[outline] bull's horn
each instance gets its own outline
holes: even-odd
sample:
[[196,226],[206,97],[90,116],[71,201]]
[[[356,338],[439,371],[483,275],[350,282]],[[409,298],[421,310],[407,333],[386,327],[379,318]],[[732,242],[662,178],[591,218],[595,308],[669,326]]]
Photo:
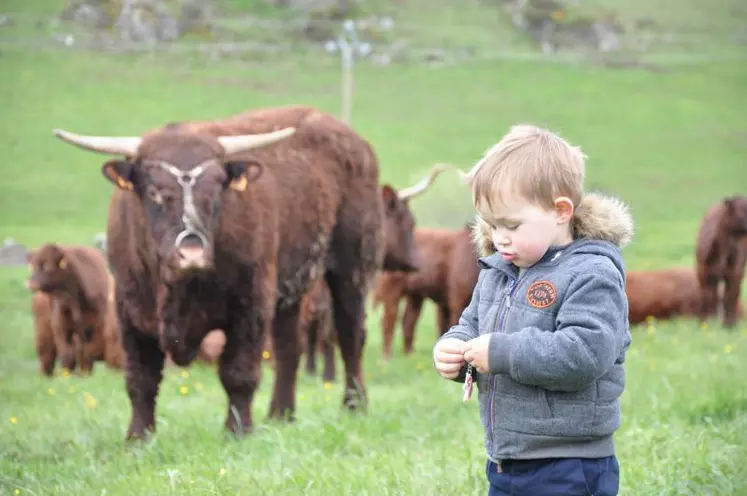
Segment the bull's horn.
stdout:
[[442,172],[451,166],[448,164],[443,164],[439,163],[434,165],[426,177],[416,184],[398,191],[398,197],[404,201],[414,197],[423,193],[430,187],[436,177]]
[[288,127],[283,129],[269,133],[248,135],[226,136],[221,136],[217,139],[223,147],[226,155],[238,154],[252,149],[257,148],[271,144],[291,136],[295,133],[296,129],[292,127]]
[[80,135],[59,129],[55,129],[53,134],[64,141],[70,143],[84,149],[106,154],[130,156],[135,156],[142,140],[140,137],[118,137],[90,136]]

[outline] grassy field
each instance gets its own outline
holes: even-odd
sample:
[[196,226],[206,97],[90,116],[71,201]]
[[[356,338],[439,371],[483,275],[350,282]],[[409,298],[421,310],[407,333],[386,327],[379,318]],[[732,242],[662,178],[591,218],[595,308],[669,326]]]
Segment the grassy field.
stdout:
[[[169,369],[161,388],[157,411],[158,433],[149,444],[129,446],[122,443],[130,414],[122,374],[99,365],[91,379],[61,375],[49,380],[38,375],[28,295],[23,286],[27,268],[1,268],[0,276],[0,495],[11,494],[368,494],[485,494],[483,438],[475,403],[461,404],[459,385],[439,379],[431,367],[430,352],[435,335],[433,312],[428,307],[419,326],[414,356],[402,357],[400,342],[392,362],[382,362],[379,314],[369,312],[365,367],[371,403],[369,415],[356,419],[339,410],[343,387],[301,374],[296,424],[287,426],[264,421],[274,376],[267,367],[253,408],[258,431],[240,442],[222,435],[225,397],[214,370],[204,365]],[[432,163],[444,161],[468,167],[513,124],[526,121],[548,126],[582,147],[588,155],[588,188],[618,195],[631,204],[637,236],[624,253],[629,270],[693,264],[694,237],[705,208],[725,195],[747,191],[747,99],[747,68],[740,62],[673,68],[663,73],[606,70],[594,67],[520,62],[474,63],[445,67],[405,66],[357,66],[353,126],[374,144],[382,162],[382,180],[403,188],[425,174]],[[66,53],[0,52],[0,153],[0,234],[33,247],[45,241],[89,243],[96,232],[104,230],[110,184],[99,173],[104,157],[82,152],[51,137],[53,127],[90,134],[135,134],[170,120],[221,117],[255,106],[302,103],[339,113],[339,70],[336,60],[272,60],[244,62]],[[635,328],[627,363],[628,381],[623,400],[623,425],[616,437],[622,475],[620,495],[747,495],[747,321],[729,333],[713,322],[703,328],[685,319]],[[471,217],[469,196],[454,174],[444,173],[429,194],[412,202],[419,225],[457,227]]]

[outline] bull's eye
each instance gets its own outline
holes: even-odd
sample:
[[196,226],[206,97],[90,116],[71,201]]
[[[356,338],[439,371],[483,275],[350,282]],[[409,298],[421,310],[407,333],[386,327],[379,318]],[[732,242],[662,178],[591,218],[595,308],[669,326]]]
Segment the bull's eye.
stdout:
[[161,194],[155,186],[151,185],[150,184],[147,188],[147,194],[150,199],[155,203],[161,205],[163,202],[163,198]]

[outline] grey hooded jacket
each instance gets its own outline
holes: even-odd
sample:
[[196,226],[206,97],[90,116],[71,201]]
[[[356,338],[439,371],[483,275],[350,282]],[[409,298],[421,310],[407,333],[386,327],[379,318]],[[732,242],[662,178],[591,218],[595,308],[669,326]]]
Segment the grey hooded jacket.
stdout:
[[[572,224],[574,241],[563,247],[551,247],[541,260],[521,272],[495,252],[487,225],[478,218],[473,230],[473,239],[482,257],[478,262],[481,269],[471,300],[457,324],[441,337],[468,340],[489,332],[489,375],[473,372],[478,388],[480,416],[486,430],[485,445],[488,457],[493,460],[557,457],[602,457],[614,454],[613,434],[620,426],[620,397],[625,386],[624,357],[630,342],[624,263],[619,249],[632,238],[633,223],[625,205],[614,198],[588,193],[577,208]],[[466,365],[455,380],[464,382]]]

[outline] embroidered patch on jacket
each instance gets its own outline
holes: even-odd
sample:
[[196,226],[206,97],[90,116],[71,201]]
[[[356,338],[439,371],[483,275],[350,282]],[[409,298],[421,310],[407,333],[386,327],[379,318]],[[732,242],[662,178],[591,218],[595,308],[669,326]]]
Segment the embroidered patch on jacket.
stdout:
[[557,295],[555,286],[549,281],[541,280],[542,281],[537,281],[531,284],[526,293],[526,297],[530,305],[536,308],[546,308],[552,305],[556,300],[556,295]]

